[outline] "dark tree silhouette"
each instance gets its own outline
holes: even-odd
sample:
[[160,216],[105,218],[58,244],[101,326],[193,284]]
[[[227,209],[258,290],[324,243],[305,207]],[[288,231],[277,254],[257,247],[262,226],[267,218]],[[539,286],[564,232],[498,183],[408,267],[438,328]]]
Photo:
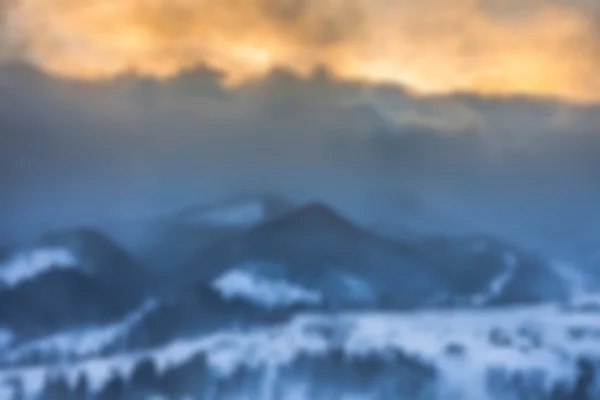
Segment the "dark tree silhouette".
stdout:
[[171,368],[166,371],[162,377],[160,386],[162,394],[176,398],[191,395],[195,393],[204,393],[210,380],[210,372],[206,362],[206,357],[203,353],[193,357],[185,363]]
[[557,383],[554,387],[550,395],[550,400],[568,400],[572,397],[570,397],[569,388],[563,383]]
[[79,400],[87,400],[90,396],[89,389],[89,385],[87,377],[88,376],[84,373],[83,373],[79,375],[74,391],[74,397]]
[[578,377],[574,389],[572,396],[572,400],[593,400],[590,393],[591,389],[594,379],[594,367],[593,363],[589,360],[584,358],[578,359]]
[[159,380],[159,375],[153,359],[147,358],[140,361],[133,372],[130,384],[134,390],[139,390],[141,389],[145,390],[152,389],[156,388]]
[[71,390],[64,376],[50,376],[47,378],[44,390],[44,400],[68,400],[72,398]]
[[119,400],[124,399],[125,390],[125,386],[122,377],[117,373],[113,373],[112,377],[105,386],[98,396],[98,400]]
[[24,400],[26,399],[25,392],[23,387],[23,383],[20,379],[16,378],[12,378],[4,382],[11,388],[12,392],[12,400]]

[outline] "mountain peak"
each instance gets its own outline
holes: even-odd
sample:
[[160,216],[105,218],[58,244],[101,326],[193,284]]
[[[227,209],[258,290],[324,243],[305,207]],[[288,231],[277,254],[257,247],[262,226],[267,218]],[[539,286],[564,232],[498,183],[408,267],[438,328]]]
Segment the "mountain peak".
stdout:
[[89,228],[78,228],[71,230],[53,233],[42,238],[40,245],[51,246],[64,249],[70,252],[76,259],[80,268],[89,273],[103,277],[104,280],[117,282],[124,285],[131,282],[137,282],[140,288],[145,285],[145,273],[134,258],[111,239],[99,231]]
[[91,248],[101,248],[114,247],[115,245],[111,240],[100,232],[91,228],[83,227],[69,230],[54,232],[42,237],[43,243],[58,244],[80,250]]
[[347,223],[346,219],[331,206],[323,202],[312,202],[297,210],[295,214],[299,217],[303,217],[318,218],[322,220],[327,220],[332,221],[338,223]]
[[247,196],[236,198],[213,204],[196,205],[188,208],[181,213],[179,217],[189,222],[193,222],[213,226],[246,228],[282,214],[288,211],[290,207],[288,202],[276,196],[271,195],[255,196]]
[[358,228],[328,204],[321,202],[313,202],[264,224],[263,228],[287,225],[301,226],[308,228],[322,228],[346,230],[355,230]]

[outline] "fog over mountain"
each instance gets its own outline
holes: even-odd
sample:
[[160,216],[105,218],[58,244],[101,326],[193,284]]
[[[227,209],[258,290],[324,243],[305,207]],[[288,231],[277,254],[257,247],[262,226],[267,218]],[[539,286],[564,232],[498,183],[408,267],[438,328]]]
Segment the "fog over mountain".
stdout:
[[293,201],[328,200],[362,223],[388,230],[418,229],[431,231],[488,232],[548,249],[565,250],[593,245],[598,231],[593,217],[600,191],[596,175],[598,168],[598,108],[593,105],[579,106],[560,100],[529,97],[499,98],[465,94],[433,97],[414,96],[400,87],[338,82],[323,69],[303,80],[281,70],[233,89],[221,88],[217,73],[201,68],[165,82],[126,76],[100,84],[52,78],[24,66],[11,65],[1,69],[2,113],[2,239],[7,242],[29,237],[51,228],[161,215],[194,204],[206,204],[239,196],[275,193]]
[[[7,399],[144,399],[155,395],[165,399],[249,396],[256,399],[327,398],[355,395],[365,399],[417,398],[430,399],[594,399],[598,394],[598,296],[591,275],[573,269],[567,270],[537,254],[486,236],[455,238],[442,236],[408,240],[390,239],[356,225],[327,204],[314,203],[288,209],[280,215],[266,216],[249,227],[227,231],[203,231],[206,235],[192,246],[196,232],[164,230],[166,218],[159,225],[145,225],[139,232],[160,232],[146,247],[112,240],[102,230],[80,229],[54,233],[24,247],[14,247],[0,266],[0,394]],[[176,247],[158,257],[168,265],[144,262],[156,247],[164,249],[181,238],[192,247]],[[224,223],[238,213],[230,202],[219,211]],[[217,220],[201,218],[191,226],[212,228]],[[209,207],[204,214],[213,217],[217,210]],[[182,223],[180,213],[170,221]],[[239,203],[247,211],[248,203]]]

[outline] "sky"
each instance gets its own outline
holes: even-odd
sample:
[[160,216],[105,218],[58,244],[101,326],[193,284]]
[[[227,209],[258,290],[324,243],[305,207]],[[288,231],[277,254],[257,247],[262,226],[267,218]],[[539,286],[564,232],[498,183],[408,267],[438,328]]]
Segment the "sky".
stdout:
[[213,0],[43,0],[4,0],[3,36],[4,58],[22,59],[48,72],[63,76],[100,79],[131,71],[144,75],[167,78],[198,65],[205,65],[225,72],[224,80],[230,84],[265,75],[274,68],[286,68],[305,76],[318,66],[327,66],[339,79],[358,79],[370,82],[391,82],[407,85],[420,93],[445,93],[457,91],[472,91],[489,94],[525,94],[556,95],[575,100],[594,100],[600,96],[600,78],[596,72],[600,63],[600,50],[598,46],[598,6],[595,0]]
[[600,4],[593,0],[167,0],[0,0],[0,243],[60,227],[112,219],[134,218],[169,212],[193,203],[244,193],[278,192],[297,200],[318,198],[328,200],[362,223],[395,229],[410,225],[435,231],[488,232],[547,249],[577,248],[597,245],[600,193]]

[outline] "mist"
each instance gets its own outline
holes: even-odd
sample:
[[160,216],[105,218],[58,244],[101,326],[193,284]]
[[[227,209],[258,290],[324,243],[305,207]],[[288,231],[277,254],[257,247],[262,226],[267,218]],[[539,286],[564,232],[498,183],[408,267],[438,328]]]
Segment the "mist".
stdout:
[[[219,200],[242,194],[275,193],[299,202],[317,199],[329,201],[363,224],[407,229],[420,225],[439,232],[493,233],[545,249],[565,249],[593,244],[598,231],[591,217],[600,198],[598,179],[600,145],[598,107],[539,97],[492,97],[469,94],[430,96],[416,95],[403,87],[339,81],[324,67],[304,79],[282,69],[233,88],[221,85],[222,73],[203,67],[166,81],[127,75],[102,83],[50,77],[22,64],[11,64],[0,71],[1,172],[0,214],[2,239],[10,243],[48,230],[112,220],[144,218],[171,213],[191,204]],[[410,218],[411,226],[402,226]]]

